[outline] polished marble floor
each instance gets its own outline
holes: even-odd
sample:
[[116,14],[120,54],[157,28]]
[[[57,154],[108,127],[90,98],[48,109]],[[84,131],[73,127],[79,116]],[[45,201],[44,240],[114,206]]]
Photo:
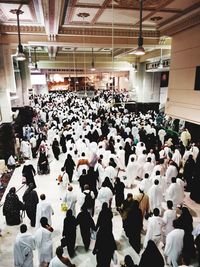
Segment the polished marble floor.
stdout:
[[[64,213],[60,209],[60,190],[56,180],[66,156],[65,154],[61,154],[59,161],[55,160],[50,153],[49,162],[50,160],[50,174],[46,175],[36,175],[35,178],[37,186],[37,194],[45,193],[48,201],[50,201],[54,210],[54,214],[52,218],[52,225],[54,229],[53,238],[53,242],[54,252],[58,245],[60,245],[61,234],[63,223]],[[5,218],[2,214],[2,206],[0,209],[0,227],[2,230],[2,237],[0,237],[0,267],[10,267],[14,266],[13,261],[13,244],[16,236],[19,231],[19,226],[7,226],[5,223]],[[123,259],[126,254],[130,254],[134,258],[135,263],[139,263],[139,257],[130,246],[122,230],[121,218],[114,208],[114,202],[113,205],[113,211],[114,215],[113,222],[113,231],[115,239],[117,242],[118,252],[117,250],[118,263],[122,262]],[[91,249],[86,253],[81,242],[80,238],[77,238],[76,256],[71,261],[79,267],[96,267],[96,257],[91,253],[94,241],[91,242]],[[15,186],[17,190],[22,186],[21,181],[21,173],[23,166],[16,168],[1,202],[2,203],[10,187]],[[186,192],[185,203],[193,210],[194,218],[194,226],[200,223],[200,206],[191,200]],[[28,226],[29,231],[34,234],[35,229],[30,226],[29,219],[25,216],[24,221]],[[73,187],[78,196],[80,190],[77,181],[73,181]],[[125,193],[130,192],[135,193],[138,189],[138,180],[136,186],[132,189],[126,189]],[[34,267],[38,267],[37,250],[34,253]],[[17,193],[20,200],[25,190],[25,185]],[[31,162],[36,170],[37,159],[33,159]],[[93,217],[96,221],[97,214]],[[198,265],[194,263],[193,266],[195,267]],[[65,249],[65,253],[67,256],[67,252]],[[111,266],[115,266],[113,262]]]

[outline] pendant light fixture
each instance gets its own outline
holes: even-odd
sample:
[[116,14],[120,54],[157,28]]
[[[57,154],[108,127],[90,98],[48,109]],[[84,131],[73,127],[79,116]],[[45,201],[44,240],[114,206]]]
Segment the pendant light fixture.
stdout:
[[91,71],[95,71],[96,70],[94,65],[94,61],[93,48],[92,49],[92,60],[91,67]]
[[36,56],[36,51],[37,47],[34,47],[34,51],[35,63],[35,70],[38,70],[38,68]]
[[136,56],[135,61],[132,65],[132,70],[135,72],[137,72],[137,67],[138,61],[137,63],[137,58]]
[[69,57],[69,52],[67,57],[68,59],[68,64],[69,74],[68,81],[71,82],[70,70]]
[[18,9],[13,9],[9,11],[13,14],[16,14],[17,18],[17,22],[18,38],[18,50],[16,56],[17,61],[22,61],[26,60],[26,57],[23,51],[23,48],[21,42],[20,28],[19,15],[23,14],[24,12],[22,10]]
[[161,47],[161,52],[160,59],[158,67],[158,69],[162,69],[163,67],[163,58],[162,53],[162,49]]
[[145,51],[143,47],[143,43],[142,30],[142,14],[143,4],[143,0],[139,0],[140,4],[140,13],[139,28],[138,44],[138,45],[137,49],[134,52],[134,54],[140,56],[145,54]]
[[30,70],[33,72],[40,72],[40,69],[38,69],[37,59],[36,54],[37,47],[34,47],[34,68]]
[[29,47],[29,55],[28,60],[29,64],[28,62],[28,68],[31,69],[34,67],[32,60],[31,53],[31,47]]

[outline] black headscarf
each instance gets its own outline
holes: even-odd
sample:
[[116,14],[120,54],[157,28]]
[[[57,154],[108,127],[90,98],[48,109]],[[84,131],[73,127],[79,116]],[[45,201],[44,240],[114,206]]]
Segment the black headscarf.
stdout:
[[164,267],[164,261],[163,257],[155,244],[152,240],[149,240],[146,248],[142,254],[141,259],[139,265],[139,267],[150,267],[148,266],[157,267]]

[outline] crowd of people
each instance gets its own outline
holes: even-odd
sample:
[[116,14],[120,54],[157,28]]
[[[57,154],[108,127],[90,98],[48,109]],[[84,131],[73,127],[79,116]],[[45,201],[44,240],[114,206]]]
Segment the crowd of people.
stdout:
[[[189,192],[191,199],[200,204],[200,156],[198,144],[193,143],[191,135],[187,129],[183,129],[179,137],[174,139],[169,136],[164,126],[167,117],[150,110],[147,114],[130,112],[123,107],[116,107],[109,103],[112,95],[107,92],[98,94],[91,98],[79,98],[77,94],[71,93],[34,96],[31,103],[35,114],[31,124],[23,127],[21,140],[17,143],[16,152],[23,156],[26,161],[23,167],[22,174],[27,187],[21,202],[13,186],[6,197],[3,210],[7,225],[16,225],[20,224],[20,211],[25,210],[31,226],[36,228],[35,235],[28,234],[26,224],[20,225],[20,232],[16,239],[14,246],[14,266],[33,267],[33,250],[37,247],[40,266],[76,266],[72,263],[76,250],[77,228],[79,228],[85,251],[89,251],[91,239],[96,240],[92,252],[96,257],[97,267],[110,267],[111,260],[115,258],[119,247],[113,234],[113,218],[116,214],[121,216],[123,231],[130,245],[139,256],[140,260],[136,266],[130,255],[125,255],[123,263],[117,262],[118,266],[161,267],[167,265],[175,267],[180,266],[180,261],[188,267],[195,260],[200,262],[200,226],[193,229],[193,219],[189,209],[184,204],[185,193]],[[53,226],[50,218],[54,212],[51,204],[46,199],[45,193],[38,196],[34,174],[45,175],[51,172],[49,161],[49,153],[53,154],[55,161],[60,161],[61,153],[65,155],[65,160],[58,179],[62,209],[66,212],[61,239],[61,246],[56,248],[56,256],[53,258],[53,242],[52,238]],[[37,172],[28,160],[37,158]],[[76,195],[73,189],[74,184],[78,184],[80,194]],[[68,257],[63,256],[63,250],[67,246]],[[127,196],[124,190],[128,190]]]

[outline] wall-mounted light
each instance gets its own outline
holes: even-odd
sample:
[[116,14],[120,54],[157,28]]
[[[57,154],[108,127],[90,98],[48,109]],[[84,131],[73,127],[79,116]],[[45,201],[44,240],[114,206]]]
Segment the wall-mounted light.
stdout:
[[18,50],[16,55],[16,59],[19,61],[23,61],[26,60],[26,57],[23,51],[23,48],[21,42],[20,27],[19,19],[19,15],[23,14],[24,12],[22,10],[18,9],[13,9],[9,11],[13,14],[16,14],[17,18],[17,22],[18,36]]

